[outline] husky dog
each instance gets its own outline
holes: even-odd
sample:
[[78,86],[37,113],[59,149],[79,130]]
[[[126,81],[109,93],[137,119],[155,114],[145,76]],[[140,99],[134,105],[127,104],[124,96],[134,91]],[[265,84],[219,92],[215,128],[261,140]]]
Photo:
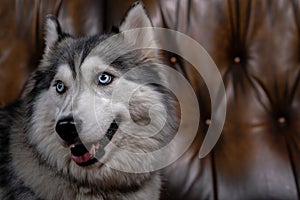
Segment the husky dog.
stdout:
[[[166,82],[166,76],[160,68],[157,55],[153,47],[157,46],[153,32],[147,31],[140,34],[122,34],[128,30],[144,27],[152,27],[150,20],[146,14],[142,3],[135,3],[129,10],[120,25],[119,32],[86,37],[75,37],[62,31],[58,21],[54,16],[48,16],[45,23],[46,27],[45,36],[46,46],[42,61],[37,69],[30,77],[20,98],[12,104],[0,109],[0,200],[63,199],[159,199],[161,184],[161,179],[159,174],[153,170],[146,171],[165,158],[157,156],[140,157],[136,156],[140,153],[145,154],[153,152],[166,145],[172,138],[176,128],[176,119],[175,99],[167,88],[152,82],[155,81]],[[147,49],[134,48],[137,46],[152,47]]]

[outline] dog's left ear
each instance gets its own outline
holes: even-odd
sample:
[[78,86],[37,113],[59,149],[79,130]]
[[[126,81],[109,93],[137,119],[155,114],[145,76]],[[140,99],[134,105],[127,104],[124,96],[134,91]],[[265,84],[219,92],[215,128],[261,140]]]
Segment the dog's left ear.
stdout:
[[[143,3],[139,1],[136,1],[131,7],[127,12],[127,13],[120,26],[119,30],[122,32],[132,29],[147,27],[153,27],[151,22],[147,14],[146,13]],[[157,45],[155,41],[155,38],[153,29],[144,29],[146,30],[141,30],[141,33],[137,35],[134,31],[132,35],[129,34],[125,37],[140,46],[141,45],[144,47],[157,47]]]
[[46,19],[45,30],[45,53],[47,53],[54,44],[56,42],[60,39],[62,35],[62,31],[59,23],[56,17],[52,15],[47,15]]
[[136,28],[148,27],[152,27],[151,21],[150,20],[146,13],[143,3],[139,1],[138,1],[136,2],[135,2],[127,12],[127,13],[120,26],[120,31],[124,31]]

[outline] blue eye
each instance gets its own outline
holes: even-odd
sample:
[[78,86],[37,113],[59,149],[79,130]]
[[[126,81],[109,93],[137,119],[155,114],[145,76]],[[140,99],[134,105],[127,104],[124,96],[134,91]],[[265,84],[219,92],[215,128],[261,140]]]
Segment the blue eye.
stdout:
[[105,72],[104,72],[100,74],[99,73],[98,79],[98,83],[101,85],[108,85],[110,82],[111,84],[111,82],[113,78],[113,76]]
[[62,81],[58,81],[56,84],[56,92],[59,94],[63,94],[66,90],[66,88],[63,82]]

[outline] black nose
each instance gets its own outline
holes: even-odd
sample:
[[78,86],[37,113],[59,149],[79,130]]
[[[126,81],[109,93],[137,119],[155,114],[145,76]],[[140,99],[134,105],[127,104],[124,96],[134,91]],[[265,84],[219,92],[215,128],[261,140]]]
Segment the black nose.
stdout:
[[60,120],[59,120],[56,125],[56,131],[61,138],[65,141],[71,143],[69,142],[73,142],[78,138],[78,134],[76,128],[76,124],[73,118],[68,118]]

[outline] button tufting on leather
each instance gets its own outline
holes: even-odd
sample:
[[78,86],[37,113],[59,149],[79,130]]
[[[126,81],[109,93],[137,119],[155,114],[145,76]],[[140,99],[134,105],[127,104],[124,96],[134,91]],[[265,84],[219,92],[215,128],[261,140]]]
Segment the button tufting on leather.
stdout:
[[241,61],[240,57],[238,56],[237,55],[234,59],[234,63],[240,63]]
[[175,64],[177,62],[177,58],[174,56],[173,55],[170,59],[171,63]]
[[277,120],[279,124],[285,124],[286,122],[286,118],[284,117],[279,117]]
[[211,119],[206,119],[205,124],[209,126],[211,123]]

